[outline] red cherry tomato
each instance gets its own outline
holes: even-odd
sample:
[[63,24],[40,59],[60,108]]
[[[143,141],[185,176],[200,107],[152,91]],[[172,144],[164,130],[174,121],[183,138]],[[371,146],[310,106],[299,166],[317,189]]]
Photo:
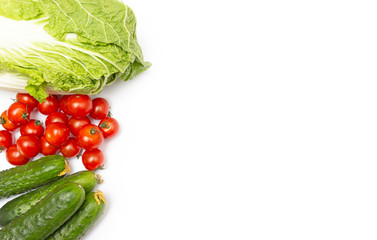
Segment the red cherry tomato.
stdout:
[[5,111],[1,114],[0,123],[4,128],[5,129],[9,131],[13,131],[19,128],[19,125],[14,123],[9,120],[7,113],[7,111]]
[[59,110],[59,99],[58,97],[54,95],[49,95],[51,96],[47,97],[45,101],[41,103],[38,104],[38,108],[39,112],[45,115],[48,115]]
[[1,152],[5,149],[9,148],[13,143],[13,137],[11,133],[5,130],[1,130],[0,133],[0,152]]
[[18,93],[16,96],[16,100],[25,104],[32,110],[38,106],[39,102],[33,97],[29,94],[23,93]]
[[27,158],[32,158],[39,154],[41,149],[41,145],[39,140],[38,137],[34,136],[22,136],[17,139],[17,149],[21,154]]
[[98,148],[102,143],[104,138],[103,139],[103,134],[101,130],[96,126],[92,124],[88,124],[90,125],[87,125],[81,129],[78,135],[78,141],[81,147],[87,150]]
[[54,146],[47,142],[46,137],[44,136],[42,136],[40,140],[41,144],[41,153],[46,156],[51,155],[52,155],[56,154],[59,149],[59,148]]
[[67,158],[71,158],[77,156],[79,153],[81,149],[76,138],[71,137],[66,144],[63,145],[60,149],[61,154]]
[[86,169],[90,171],[93,171],[98,168],[103,166],[104,160],[104,156],[101,150],[97,149],[92,149],[94,150],[89,150],[85,151],[82,157],[82,161]]
[[67,103],[67,107],[69,114],[75,117],[81,118],[86,116],[92,111],[92,107],[93,107],[91,98],[87,95],[73,95],[69,97]]
[[106,117],[108,117],[107,116],[109,112],[109,103],[103,98],[96,98],[92,101],[93,103],[93,108],[90,114],[90,116],[94,119],[100,120]]
[[105,139],[106,138],[111,138],[115,136],[119,131],[119,124],[117,120],[111,117],[107,117],[100,121],[99,126],[103,133]]
[[55,123],[58,122],[66,124],[68,123],[68,119],[67,115],[61,112],[56,112],[49,114],[45,121],[45,123],[46,127],[50,125],[51,123]]
[[81,118],[71,117],[68,122],[68,126],[72,134],[76,136],[78,135],[80,130],[85,126],[92,123],[88,117]]
[[70,115],[68,111],[67,105],[68,99],[71,96],[69,95],[64,95],[60,100],[60,109],[65,113],[69,115]]
[[39,138],[43,135],[44,131],[43,123],[38,120],[30,120],[29,122],[21,126],[20,131],[21,135],[24,136],[29,135],[33,135]]
[[25,104],[21,102],[16,102],[12,104],[11,104],[7,112],[10,121],[11,121],[16,124],[23,124],[29,121],[30,118],[31,108],[29,107]]
[[46,128],[45,135],[47,142],[54,146],[59,147],[66,143],[68,141],[70,134],[69,129],[65,124],[61,123],[52,123]]
[[6,158],[9,163],[16,166],[23,165],[29,162],[30,159],[22,155],[17,149],[17,145],[13,145],[9,147],[6,152]]

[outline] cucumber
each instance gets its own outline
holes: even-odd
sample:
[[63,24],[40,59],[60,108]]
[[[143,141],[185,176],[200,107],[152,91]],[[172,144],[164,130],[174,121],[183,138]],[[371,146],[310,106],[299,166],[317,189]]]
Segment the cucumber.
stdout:
[[43,185],[47,183],[60,178],[65,174],[70,171],[69,166],[66,160],[63,156],[57,155],[52,155],[50,156],[44,157],[38,160],[30,162],[25,165],[16,167],[11,169],[0,172],[0,199],[6,197],[13,195],[19,194]]
[[49,237],[45,240],[78,240],[88,232],[99,218],[103,212],[106,202],[104,195],[101,191],[98,191],[87,194],[85,201],[77,212],[68,221]]
[[75,183],[66,183],[56,188],[45,197],[38,204],[23,215],[17,218],[0,230],[0,240],[44,240],[67,221],[81,206],[85,199],[85,192],[82,186]]
[[55,188],[65,183],[70,182],[74,182],[80,185],[84,188],[86,193],[88,193],[92,191],[96,185],[97,181],[99,184],[102,180],[99,175],[94,174],[92,171],[82,171],[65,177],[56,181],[52,182],[37,189],[33,191],[29,192],[14,199],[5,204],[0,210],[0,226],[4,226],[10,222],[15,218],[22,215],[29,210]]

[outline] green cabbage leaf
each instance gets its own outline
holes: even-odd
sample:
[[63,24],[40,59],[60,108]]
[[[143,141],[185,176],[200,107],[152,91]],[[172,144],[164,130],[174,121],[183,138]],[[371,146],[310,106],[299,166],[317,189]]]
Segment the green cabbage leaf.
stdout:
[[136,19],[132,10],[125,4],[117,0],[0,0],[0,88],[16,91],[27,91],[41,102],[51,93],[66,93],[97,94],[106,86],[117,80],[129,80],[150,67],[150,63],[144,61],[142,51],[138,43],[136,33]]

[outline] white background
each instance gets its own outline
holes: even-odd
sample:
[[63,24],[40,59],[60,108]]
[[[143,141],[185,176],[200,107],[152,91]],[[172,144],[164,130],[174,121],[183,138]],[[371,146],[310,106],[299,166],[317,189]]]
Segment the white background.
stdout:
[[[376,1],[344,1],[328,0],[306,1],[299,0],[223,1],[128,0],[138,19],[138,37],[146,58],[153,63],[153,67],[132,81],[116,84],[104,90],[101,95],[109,99],[115,117],[120,120],[122,130],[119,136],[104,147],[108,168],[100,173],[106,181],[100,188],[107,196],[108,206],[105,216],[85,239],[170,240],[269,240],[286,239],[293,240],[376,239],[377,211],[377,70],[377,26]],[[11,93],[1,92],[0,108],[5,109],[10,103]],[[80,160],[71,160],[74,170],[82,169]],[[1,156],[0,169],[8,168],[5,158]]]

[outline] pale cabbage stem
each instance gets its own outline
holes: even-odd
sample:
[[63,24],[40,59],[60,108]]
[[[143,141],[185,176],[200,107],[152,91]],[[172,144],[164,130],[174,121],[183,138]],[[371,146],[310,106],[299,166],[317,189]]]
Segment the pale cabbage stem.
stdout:
[[[28,83],[28,81],[30,77],[21,73],[13,71],[1,71],[0,69],[0,88],[6,90],[14,92],[27,93],[25,89]],[[65,91],[60,91],[52,90],[54,89],[48,87],[46,91],[50,94],[59,95],[70,95],[75,93],[63,92]]]

